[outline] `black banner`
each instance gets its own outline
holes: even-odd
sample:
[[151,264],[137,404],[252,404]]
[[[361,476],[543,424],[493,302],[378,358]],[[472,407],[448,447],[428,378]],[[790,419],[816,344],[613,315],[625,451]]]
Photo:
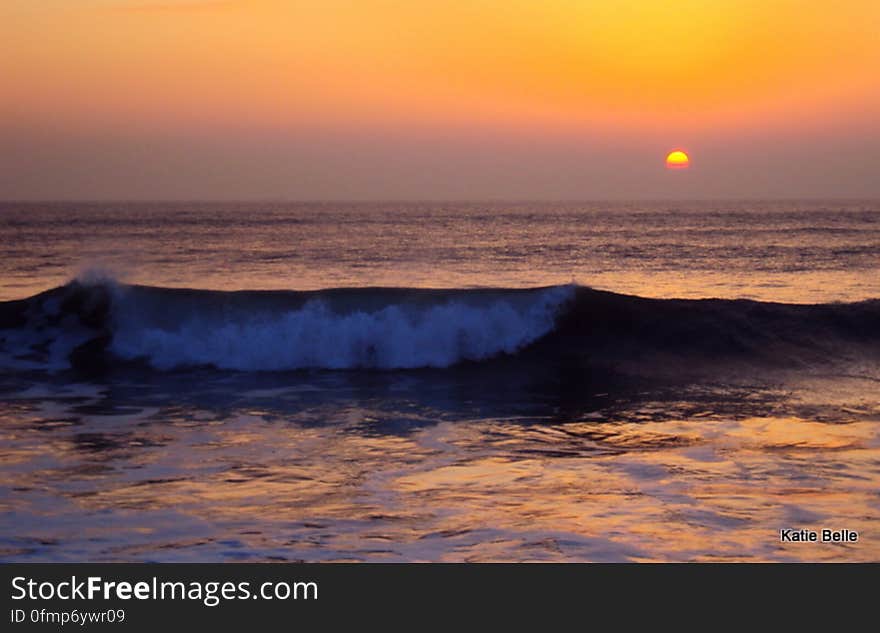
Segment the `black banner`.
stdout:
[[4,631],[24,630],[38,626],[67,630],[82,628],[179,626],[196,621],[200,626],[282,628],[289,630],[303,624],[331,624],[408,622],[416,614],[426,623],[466,621],[477,615],[498,622],[549,621],[567,617],[588,618],[593,611],[614,609],[621,622],[638,615],[665,619],[673,613],[690,613],[696,603],[702,608],[714,606],[735,617],[743,607],[752,612],[788,605],[852,604],[856,596],[869,590],[879,567],[873,565],[599,565],[329,564],[3,564]]

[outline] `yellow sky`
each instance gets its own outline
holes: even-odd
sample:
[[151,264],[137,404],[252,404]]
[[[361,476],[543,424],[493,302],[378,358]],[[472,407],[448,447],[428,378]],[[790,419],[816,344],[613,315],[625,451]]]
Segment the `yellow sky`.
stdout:
[[673,130],[687,141],[708,132],[840,126],[849,130],[873,124],[880,109],[880,2],[873,0],[636,0],[629,3],[580,0],[216,0],[4,0],[0,5],[0,33],[2,37],[0,125],[21,130],[51,127],[72,134],[147,128],[168,133],[242,130],[361,129],[370,125],[399,130],[490,129],[602,136],[655,137]]
[[4,104],[25,113],[54,111],[62,104],[76,116],[187,116],[209,107],[212,118],[261,117],[278,124],[296,123],[300,117],[355,119],[393,117],[434,121],[478,119],[585,124],[598,121],[645,125],[690,121],[696,125],[736,123],[763,116],[808,117],[813,110],[859,109],[866,99],[878,99],[877,69],[880,65],[880,3],[875,1],[777,0],[644,0],[630,3],[553,0],[541,2],[434,0],[415,2],[384,0],[233,0],[212,2],[57,0],[53,2],[14,2],[4,10],[5,72],[12,76],[6,87],[14,99]]

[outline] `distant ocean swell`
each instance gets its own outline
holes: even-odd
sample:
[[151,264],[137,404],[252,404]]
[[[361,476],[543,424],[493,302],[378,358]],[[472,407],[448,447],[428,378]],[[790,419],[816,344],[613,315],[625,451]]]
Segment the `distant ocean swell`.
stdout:
[[855,355],[875,361],[880,355],[880,299],[848,304],[793,305],[739,300],[660,300],[610,293],[572,285],[521,290],[507,289],[436,290],[381,288],[330,289],[321,291],[251,291],[231,292],[161,288],[104,282],[74,282],[23,300],[0,303],[0,369],[100,372],[119,364],[134,363],[161,370],[201,366],[243,371],[279,371],[305,369],[385,369],[443,368],[493,359],[523,360],[531,364],[646,366],[681,359],[712,363],[734,360],[785,366],[809,364]]

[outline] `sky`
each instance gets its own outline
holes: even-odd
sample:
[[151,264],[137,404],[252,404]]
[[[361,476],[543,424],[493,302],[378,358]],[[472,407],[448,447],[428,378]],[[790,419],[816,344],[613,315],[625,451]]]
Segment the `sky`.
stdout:
[[[627,3],[581,0],[0,0],[0,199],[293,199],[574,199],[830,197],[880,197],[880,5],[876,0],[634,0]],[[684,148],[692,157],[689,170],[666,170],[663,158],[674,148]]]

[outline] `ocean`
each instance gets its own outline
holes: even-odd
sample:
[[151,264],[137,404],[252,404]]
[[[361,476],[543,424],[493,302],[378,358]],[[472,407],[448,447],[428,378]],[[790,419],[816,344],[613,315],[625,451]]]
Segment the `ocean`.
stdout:
[[[793,201],[230,203],[0,203],[0,561],[877,561],[880,553],[880,201]],[[783,529],[845,529],[859,532],[856,543],[789,543],[779,537]]]

